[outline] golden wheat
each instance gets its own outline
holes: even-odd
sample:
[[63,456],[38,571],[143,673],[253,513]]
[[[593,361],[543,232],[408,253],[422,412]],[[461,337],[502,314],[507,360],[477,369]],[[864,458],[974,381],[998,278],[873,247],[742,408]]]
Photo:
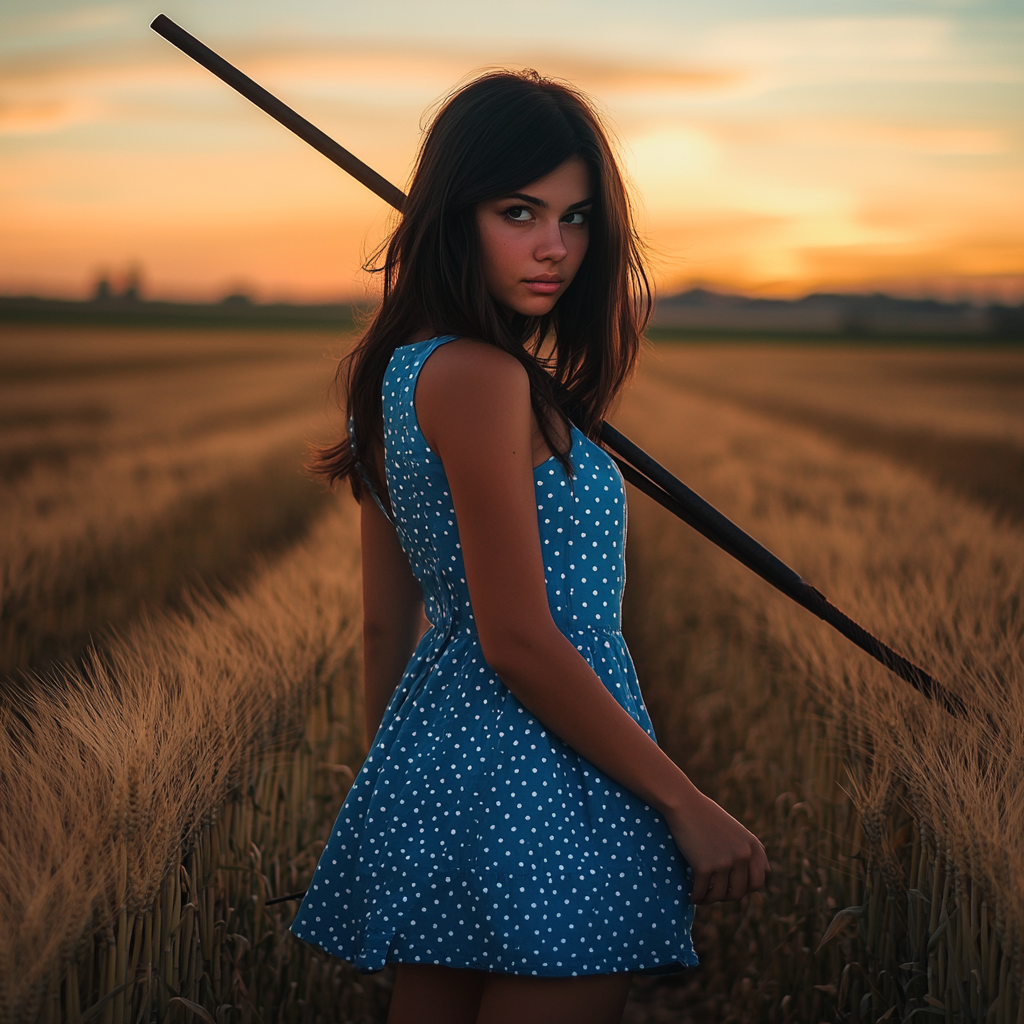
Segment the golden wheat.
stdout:
[[[1022,986],[1019,929],[1024,919],[1024,853],[1020,772],[1024,747],[1024,613],[1024,536],[968,503],[941,494],[915,474],[719,402],[672,388],[647,376],[618,418],[632,434],[869,628],[893,642],[979,705],[982,714],[968,722],[954,721],[758,580],[635,499],[631,506],[631,618],[652,704],[667,741],[684,763],[767,839],[778,865],[767,916],[752,902],[742,920],[725,908],[710,914],[711,968],[722,1019],[808,1019],[842,995],[842,1011],[859,1020],[891,1010],[896,1021],[936,1000],[959,1020],[994,1006],[994,1019],[1015,1019]],[[844,974],[830,946],[814,954],[832,914],[845,906],[874,909],[858,952],[848,942],[843,954],[869,971],[867,981]],[[941,930],[955,941],[952,953],[941,935],[926,954],[910,945],[908,899],[930,907],[929,941]],[[900,962],[919,967],[912,984],[896,985]],[[926,878],[937,882],[939,892],[908,896]],[[887,958],[879,931],[884,915],[891,949]],[[713,985],[699,989],[705,1004],[716,999]],[[969,915],[966,930],[955,928],[954,915]],[[928,958],[948,954],[941,971]],[[852,806],[838,784],[855,793]]]
[[683,390],[716,397],[839,441],[845,446],[876,453],[923,474],[943,488],[955,492],[1013,522],[1024,523],[1024,359],[1017,349],[891,350],[871,348],[805,348],[738,345],[695,345],[661,347],[654,356],[660,373]]
[[152,908],[185,844],[211,819],[232,789],[250,782],[281,742],[297,735],[317,691],[335,680],[351,655],[358,624],[357,547],[349,505],[325,518],[306,542],[281,563],[267,569],[244,596],[195,600],[186,613],[145,620],[101,655],[44,682],[4,711],[0,765],[5,820],[18,825],[3,831],[3,869],[0,873],[3,931],[0,946],[4,1020],[34,1020],[63,968],[76,960],[92,929],[114,927],[120,915],[136,916]]
[[767,400],[779,406],[788,404],[851,417],[892,428],[929,430],[943,437],[1002,439],[1024,445],[1024,354],[1019,347],[914,347],[871,345],[747,344],[742,343],[660,344],[648,352],[646,369],[687,388],[740,398]]
[[[72,652],[90,632],[126,619],[142,600],[158,607],[187,580],[234,571],[248,556],[247,549],[295,536],[320,504],[319,491],[298,472],[304,439],[320,427],[325,363],[302,337],[300,346],[292,336],[249,339],[238,335],[183,338],[158,332],[34,333],[0,331],[0,359],[16,378],[0,388],[4,411],[0,419],[0,465],[8,468],[0,490],[0,673]],[[155,367],[118,372],[131,354],[158,362]],[[202,360],[218,358],[228,364],[203,365]],[[85,367],[94,370],[81,379],[74,375]]]
[[[906,651],[981,709],[970,721],[954,721],[646,500],[631,496],[627,628],[660,739],[703,787],[755,829],[769,849],[775,871],[765,895],[699,912],[696,936],[704,967],[680,980],[639,981],[626,1020],[811,1021],[1024,1021],[1023,665],[1024,535],[976,505],[937,490],[923,474],[815,435],[812,420],[766,418],[735,403],[777,392],[795,407],[844,408],[891,430],[938,426],[1016,444],[1018,410],[987,407],[952,378],[948,366],[971,366],[982,385],[989,358],[803,350],[788,356],[697,349],[673,351],[644,375],[615,421],[873,631]],[[0,837],[4,932],[0,944],[2,1019],[110,1024],[151,1019],[379,1020],[387,991],[289,939],[287,907],[266,908],[267,895],[304,887],[359,753],[354,651],[356,540],[348,504],[233,597],[195,599],[184,613],[149,617],[80,669],[47,678],[5,712],[0,759],[5,819],[21,823]],[[933,374],[933,384],[889,382],[881,405],[865,399],[880,369]],[[123,364],[137,356],[123,336],[98,347],[102,359]],[[242,425],[248,406],[236,395],[231,408],[206,440]],[[217,396],[209,390],[188,415],[201,422]],[[217,357],[248,358],[247,341],[234,340]],[[69,341],[49,340],[53,359],[67,359]],[[826,390],[829,359],[846,377]],[[188,360],[202,353],[202,339],[183,341]],[[272,383],[250,384],[273,407]],[[155,354],[174,360],[169,341]]]

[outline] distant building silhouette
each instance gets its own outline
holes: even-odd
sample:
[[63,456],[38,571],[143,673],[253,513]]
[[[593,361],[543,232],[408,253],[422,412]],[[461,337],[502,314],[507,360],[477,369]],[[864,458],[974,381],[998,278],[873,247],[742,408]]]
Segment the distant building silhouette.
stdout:
[[123,289],[119,297],[122,301],[134,303],[140,301],[142,296],[142,278],[141,269],[138,264],[132,264],[128,269],[125,276]]
[[[142,272],[140,264],[132,263],[122,275],[112,275],[107,269],[101,269],[94,284],[91,298],[93,302],[102,303],[120,302],[134,304],[142,301]],[[120,287],[117,286],[120,278]]]
[[113,296],[113,291],[109,276],[105,271],[100,273],[96,281],[93,291],[92,300],[98,302],[102,302],[109,301]]

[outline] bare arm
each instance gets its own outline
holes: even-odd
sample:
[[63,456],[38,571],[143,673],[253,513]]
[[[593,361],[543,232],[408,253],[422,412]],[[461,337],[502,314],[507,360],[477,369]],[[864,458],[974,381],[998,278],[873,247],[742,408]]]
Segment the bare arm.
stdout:
[[425,436],[444,464],[458,521],[469,590],[484,656],[510,690],[541,722],[586,759],[662,813],[694,871],[694,903],[738,897],[763,885],[768,859],[756,838],[691,784],[687,777],[615,700],[587,662],[554,624],[547,599],[533,485],[533,428],[526,371],[511,357],[479,342],[456,341],[435,352],[422,369],[416,396],[417,414]]
[[368,743],[372,742],[391,697],[416,646],[422,627],[422,593],[399,542],[394,528],[369,496],[360,503],[362,563],[363,617],[363,654],[365,730]]

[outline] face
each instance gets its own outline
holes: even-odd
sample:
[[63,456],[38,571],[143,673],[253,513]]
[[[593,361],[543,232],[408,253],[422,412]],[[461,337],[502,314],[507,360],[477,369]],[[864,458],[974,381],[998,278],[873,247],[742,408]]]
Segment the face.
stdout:
[[571,283],[583,261],[589,242],[589,213],[593,205],[592,186],[587,165],[580,157],[573,157],[542,178],[509,195],[477,204],[476,213],[485,283],[491,296],[501,305],[523,315],[538,316],[548,313]]

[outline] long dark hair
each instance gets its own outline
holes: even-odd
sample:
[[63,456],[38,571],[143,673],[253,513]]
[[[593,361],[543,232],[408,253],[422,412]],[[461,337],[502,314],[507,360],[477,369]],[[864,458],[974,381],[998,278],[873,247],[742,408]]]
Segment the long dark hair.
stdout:
[[[482,75],[456,91],[443,105],[425,136],[401,220],[370,269],[383,274],[383,299],[359,342],[338,367],[337,382],[344,389],[362,468],[382,495],[386,490],[375,468],[383,437],[382,382],[392,353],[420,329],[484,340],[517,358],[529,374],[532,406],[547,445],[570,474],[569,444],[552,430],[552,418],[568,420],[593,439],[617,394],[634,369],[650,310],[650,289],[624,183],[600,118],[582,95],[566,84],[545,79],[534,72],[497,71]],[[577,275],[549,314],[537,318],[508,313],[489,295],[482,276],[475,205],[522,189],[578,155],[589,167],[595,203],[590,218],[590,245]],[[331,483],[347,478],[358,500],[363,492],[354,449],[347,435],[336,444],[314,449],[310,468]]]

